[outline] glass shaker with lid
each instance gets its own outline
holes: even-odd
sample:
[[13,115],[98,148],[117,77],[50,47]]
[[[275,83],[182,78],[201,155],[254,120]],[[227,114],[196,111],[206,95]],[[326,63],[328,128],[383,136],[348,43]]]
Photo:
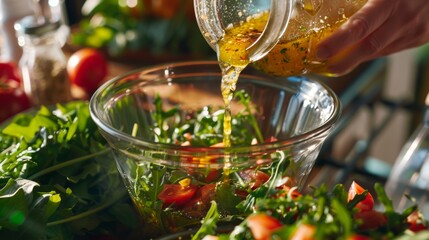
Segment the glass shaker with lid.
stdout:
[[19,65],[22,72],[23,84],[25,92],[29,95],[34,105],[50,105],[67,101],[71,99],[70,84],[66,68],[67,64],[67,60],[62,50],[62,44],[57,37],[57,30],[61,25],[59,21],[51,22],[45,19],[37,19],[31,15],[16,22],[15,27],[20,45],[23,49],[23,54],[20,60]]

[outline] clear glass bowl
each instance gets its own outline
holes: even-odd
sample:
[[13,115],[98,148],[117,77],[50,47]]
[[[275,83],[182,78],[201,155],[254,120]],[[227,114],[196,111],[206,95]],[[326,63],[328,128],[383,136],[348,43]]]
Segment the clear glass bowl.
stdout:
[[[188,134],[182,134],[190,127],[182,122],[194,119],[197,124],[191,130],[198,133],[204,126],[205,132],[200,136],[208,136],[222,143],[222,110],[224,106],[220,91],[221,74],[217,62],[183,62],[145,68],[117,77],[107,82],[96,91],[90,102],[90,114],[113,150],[118,169],[133,201],[141,216],[143,235],[151,237],[158,237],[174,232],[182,231],[199,224],[210,206],[210,201],[216,201],[222,218],[241,213],[236,206],[246,198],[250,192],[256,190],[263,185],[279,188],[287,186],[302,189],[306,179],[314,164],[323,142],[332,129],[340,114],[340,102],[334,92],[320,82],[304,77],[294,77],[277,79],[244,71],[240,77],[237,86],[237,92],[244,90],[250,98],[249,107],[252,117],[239,118],[247,106],[235,99],[231,106],[233,114],[232,136],[233,147],[223,148],[221,144],[201,146],[190,145],[194,139]],[[174,115],[174,116],[160,123],[160,116]],[[256,138],[255,124],[263,136]],[[211,119],[207,117],[208,110],[212,110]],[[169,142],[173,137],[175,142]]]

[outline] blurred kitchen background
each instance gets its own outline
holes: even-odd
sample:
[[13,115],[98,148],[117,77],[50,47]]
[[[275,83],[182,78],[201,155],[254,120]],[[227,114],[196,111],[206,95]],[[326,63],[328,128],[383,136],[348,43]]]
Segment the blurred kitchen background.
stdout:
[[[0,0],[0,18],[1,22],[0,55],[3,61],[17,61],[20,47],[15,42],[16,38],[13,27],[13,22],[27,14],[34,14],[53,19],[60,19],[63,25],[58,32],[59,36],[64,41],[63,50],[68,55],[83,47],[91,47],[103,51],[109,60],[109,78],[129,70],[159,63],[178,61],[216,59],[215,54],[202,37],[195,21],[192,0]],[[318,163],[319,166],[328,166],[331,170],[323,171],[314,178],[313,182],[325,182],[329,180],[343,183],[357,175],[384,181],[406,141],[422,121],[426,95],[429,91],[429,44],[421,47],[397,53],[384,59],[380,59],[364,64],[348,75],[337,78],[316,77],[333,88],[341,98],[343,105],[343,117],[338,125],[338,129],[327,143]]]

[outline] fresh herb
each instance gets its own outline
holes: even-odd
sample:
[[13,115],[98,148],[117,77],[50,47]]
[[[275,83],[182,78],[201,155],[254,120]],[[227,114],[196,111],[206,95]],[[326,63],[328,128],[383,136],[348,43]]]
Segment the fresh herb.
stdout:
[[211,205],[211,206],[202,222],[202,226],[200,228],[198,232],[193,235],[192,240],[197,240],[202,239],[205,235],[214,234],[216,229],[215,227],[220,215],[219,215],[216,202],[212,200]]
[[99,133],[95,123],[91,120],[87,102],[78,101],[52,107],[53,108],[42,107],[37,111],[19,114],[11,121],[4,126],[0,134],[0,239],[44,239],[49,238],[66,239],[93,237],[118,233],[111,231],[121,225],[131,233],[136,225],[136,216],[115,166],[111,153],[104,139]]
[[[163,109],[162,101],[160,97],[156,95],[155,100],[155,110],[152,115],[154,128],[155,137],[154,141],[162,143],[179,145],[184,143],[185,141],[189,141],[191,146],[208,147],[223,141],[223,126],[224,108],[215,109],[211,106],[207,106],[194,112],[181,113],[178,108],[172,108],[168,110]],[[235,92],[235,100],[245,108],[242,111],[237,113],[234,117],[231,140],[234,146],[249,146],[255,138],[260,142],[264,142],[262,134],[259,128],[258,123],[254,116],[257,111],[251,104],[250,97],[245,91],[241,90]],[[189,138],[184,137],[189,135]]]
[[[132,197],[144,221],[143,232],[149,232],[150,237],[154,237],[199,226],[201,220],[207,211],[215,211],[210,208],[210,202],[214,201],[216,205],[216,210],[219,214],[218,221],[223,223],[241,219],[254,207],[255,201],[260,195],[267,197],[274,193],[278,183],[285,179],[289,169],[294,169],[289,156],[289,151],[284,149],[280,150],[275,149],[268,152],[258,153],[254,156],[242,155],[231,157],[232,166],[228,168],[228,173],[225,173],[222,165],[216,167],[217,163],[222,164],[223,158],[216,156],[194,155],[190,157],[181,155],[167,154],[163,151],[145,151],[137,154],[164,161],[172,161],[166,165],[153,161],[141,162],[137,165],[134,161],[126,161],[127,171],[131,173],[132,184],[134,193]],[[151,141],[168,144],[173,144],[191,147],[211,147],[223,143],[223,125],[224,111],[223,107],[207,106],[194,110],[183,110],[174,106],[169,108],[163,105],[160,97],[155,95],[152,117],[153,135]],[[274,141],[270,138],[265,139],[259,127],[257,106],[253,105],[249,94],[243,90],[239,90],[234,93],[234,102],[242,109],[233,115],[231,140],[232,146],[237,147],[241,146],[247,147],[258,142]],[[254,187],[258,191],[251,191]]]
[[[422,228],[420,232],[416,233],[408,230],[409,224],[406,217],[418,210],[415,206],[409,208],[400,213],[394,211],[390,201],[387,197],[382,186],[377,182],[375,188],[381,202],[386,210],[382,213],[387,217],[388,221],[385,225],[379,227],[368,229],[364,229],[360,228],[359,221],[354,217],[358,210],[355,206],[357,201],[362,201],[365,197],[367,192],[357,195],[353,201],[347,202],[347,190],[339,183],[332,191],[328,191],[326,186],[314,187],[312,192],[306,195],[301,195],[297,197],[293,197],[278,195],[275,197],[266,198],[262,195],[255,198],[254,208],[247,215],[258,214],[265,214],[274,217],[280,221],[283,226],[271,231],[271,235],[273,239],[290,239],[294,237],[300,226],[304,225],[309,226],[314,230],[312,239],[362,239],[360,238],[352,238],[352,236],[359,236],[363,239],[425,239],[429,234],[428,226],[426,221],[421,219]],[[198,232],[198,236],[215,235],[222,239],[255,239],[250,233],[259,229],[250,229],[247,223],[247,218],[237,225],[233,229],[229,234],[219,234],[213,233],[213,229],[216,229],[216,221],[206,218],[202,228]],[[261,225],[257,227],[262,230],[265,225]],[[279,195],[282,191],[278,190]],[[255,193],[261,190],[257,189]],[[371,214],[373,210],[367,213]],[[377,221],[373,219],[370,221]]]

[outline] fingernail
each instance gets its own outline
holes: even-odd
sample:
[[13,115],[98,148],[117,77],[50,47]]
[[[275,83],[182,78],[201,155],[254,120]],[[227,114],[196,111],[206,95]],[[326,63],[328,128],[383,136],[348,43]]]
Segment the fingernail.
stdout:
[[317,51],[316,55],[319,60],[324,60],[330,57],[331,55],[330,50],[325,47],[319,47]]

